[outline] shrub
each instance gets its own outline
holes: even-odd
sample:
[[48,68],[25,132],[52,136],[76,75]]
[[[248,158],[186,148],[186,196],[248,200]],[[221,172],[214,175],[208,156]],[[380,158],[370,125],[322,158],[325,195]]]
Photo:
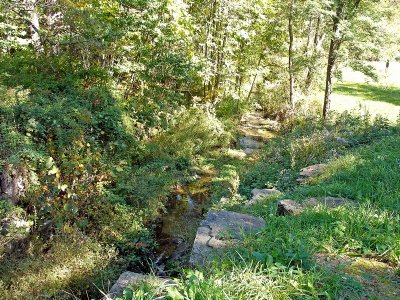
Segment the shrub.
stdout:
[[155,157],[173,157],[177,159],[182,158],[191,159],[198,155],[206,153],[214,148],[226,145],[229,141],[229,135],[224,130],[222,123],[214,116],[210,113],[205,112],[199,108],[191,108],[187,110],[185,108],[175,116],[168,130],[162,133],[152,140],[149,145],[149,149],[148,153]]

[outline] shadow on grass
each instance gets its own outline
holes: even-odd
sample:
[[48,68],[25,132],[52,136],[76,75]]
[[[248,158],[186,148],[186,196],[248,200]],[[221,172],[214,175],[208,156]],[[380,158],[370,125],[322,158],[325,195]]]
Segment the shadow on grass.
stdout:
[[355,96],[356,97],[363,98],[363,100],[377,101],[381,102],[385,102],[400,106],[400,87],[390,86],[387,87],[383,86],[376,85],[364,83],[338,83],[335,87],[335,93],[343,95]]

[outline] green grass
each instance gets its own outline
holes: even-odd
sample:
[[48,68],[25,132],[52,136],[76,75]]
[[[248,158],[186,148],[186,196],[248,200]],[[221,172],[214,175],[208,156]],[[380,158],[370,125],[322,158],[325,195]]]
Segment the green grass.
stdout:
[[384,86],[372,84],[362,83],[358,83],[347,82],[343,83],[337,83],[334,87],[334,91],[336,94],[353,96],[359,98],[363,100],[377,101],[390,103],[396,105],[400,105],[400,87],[392,86]]

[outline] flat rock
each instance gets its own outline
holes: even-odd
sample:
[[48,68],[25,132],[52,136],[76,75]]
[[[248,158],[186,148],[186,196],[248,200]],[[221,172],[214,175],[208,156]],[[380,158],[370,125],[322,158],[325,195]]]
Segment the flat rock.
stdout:
[[279,190],[275,189],[254,189],[250,192],[252,193],[252,197],[250,201],[246,203],[246,206],[249,206],[257,203],[261,200],[262,200],[264,196],[276,195],[281,193]]
[[277,214],[281,216],[288,215],[297,215],[301,213],[304,209],[302,205],[294,201],[289,199],[285,199],[278,202],[277,207]]
[[243,136],[238,139],[239,143],[242,148],[246,148],[257,149],[261,148],[263,144],[262,143],[255,140],[252,137],[248,136]]
[[121,274],[118,279],[115,283],[111,288],[109,292],[102,300],[114,299],[122,295],[125,288],[139,284],[144,281],[148,282],[152,284],[157,285],[174,284],[174,282],[168,279],[156,277],[128,271]]
[[249,148],[245,148],[244,150],[243,148],[243,151],[246,155],[250,155],[254,153],[256,149]]
[[[243,159],[247,156],[246,149],[243,150],[239,149],[240,150],[234,149],[227,149],[225,153],[226,155],[232,158],[239,159],[239,160]],[[252,151],[254,151],[254,149],[249,149]]]
[[241,120],[242,125],[257,127],[261,128],[277,129],[279,128],[279,124],[277,121],[268,119],[264,117],[261,113],[254,112],[243,116]]
[[297,215],[303,212],[304,208],[310,208],[315,207],[320,205],[325,206],[329,208],[336,208],[340,206],[347,206],[345,205],[355,206],[356,204],[355,202],[349,199],[338,197],[321,197],[319,198],[309,198],[305,200],[302,204],[297,202],[293,200],[287,199],[278,201],[277,206],[277,214],[282,216],[283,215]]
[[315,164],[317,165],[312,165],[304,168],[300,170],[300,175],[298,179],[297,177],[297,182],[302,183],[306,181],[307,179],[312,178],[321,174],[323,170],[326,166],[326,164]]
[[209,211],[205,220],[202,221],[197,231],[196,237],[193,246],[189,262],[192,265],[203,265],[210,261],[210,259],[218,253],[218,250],[226,247],[230,244],[236,243],[241,237],[243,233],[255,232],[261,230],[265,225],[265,220],[250,215],[227,211]]
[[242,126],[240,129],[241,134],[244,136],[250,137],[253,139],[257,141],[263,142],[268,140],[269,139],[276,137],[275,133],[269,130],[261,128],[250,126]]
[[335,208],[341,206],[349,205],[351,206],[355,206],[356,204],[354,201],[346,198],[338,197],[332,197],[328,196],[328,197],[313,198],[309,198],[304,201],[304,206],[309,207],[314,207],[319,205],[323,205],[329,208]]

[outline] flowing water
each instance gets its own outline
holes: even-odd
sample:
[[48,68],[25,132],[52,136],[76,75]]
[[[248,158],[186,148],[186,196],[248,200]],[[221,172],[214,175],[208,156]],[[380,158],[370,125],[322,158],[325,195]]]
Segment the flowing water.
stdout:
[[182,186],[177,186],[170,197],[166,207],[166,212],[160,218],[158,227],[156,231],[158,246],[155,255],[154,265],[158,273],[165,274],[165,270],[171,268],[171,265],[186,265],[188,260],[197,229],[209,204],[210,187],[213,174],[206,174],[195,181],[189,184]]

